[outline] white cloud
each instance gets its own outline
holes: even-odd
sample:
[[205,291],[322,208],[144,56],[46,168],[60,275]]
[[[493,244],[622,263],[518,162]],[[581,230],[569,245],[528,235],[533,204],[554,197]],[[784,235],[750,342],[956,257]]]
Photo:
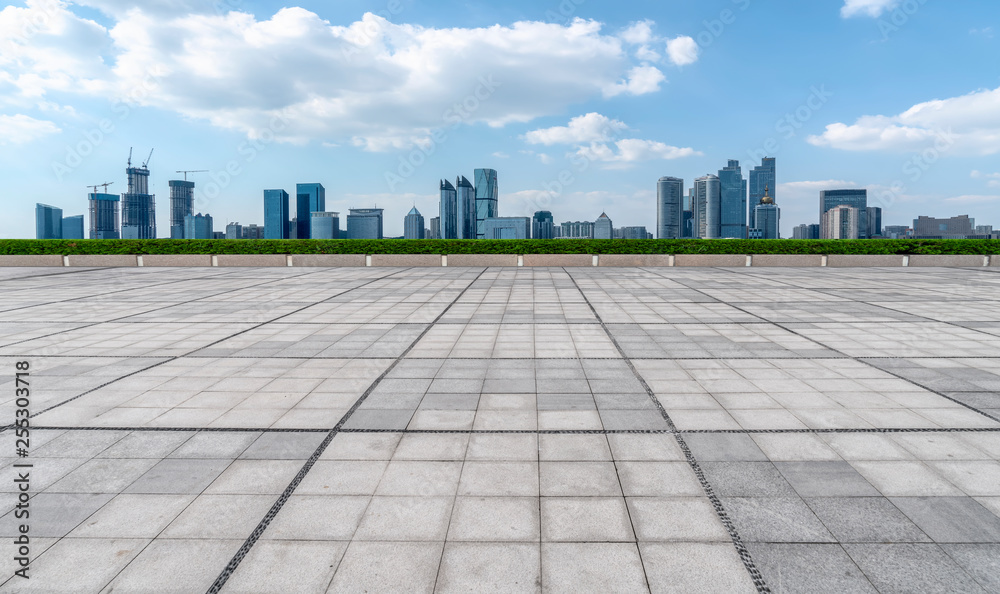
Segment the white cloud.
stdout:
[[624,93],[634,95],[641,95],[658,91],[660,83],[666,80],[662,72],[654,66],[645,65],[634,67],[630,69],[625,80],[605,86],[603,91],[604,97],[613,97]]
[[497,152],[492,153],[492,157],[493,156],[497,158],[506,159],[510,158],[510,155],[504,152],[499,151]]
[[854,124],[836,123],[828,125],[824,133],[809,137],[808,141],[814,145],[857,151],[887,150],[892,151],[917,151],[936,146],[940,152],[958,152],[988,155],[1000,152],[1000,88],[990,90],[982,90],[958,97],[921,103],[896,116],[862,116]]
[[675,65],[682,66],[691,64],[697,61],[699,56],[699,47],[693,38],[686,36],[680,36],[667,41],[667,50],[669,58]]
[[609,118],[599,113],[593,112],[572,118],[567,126],[559,126],[531,131],[524,135],[527,143],[548,145],[559,144],[572,144],[607,141],[616,136],[622,131],[628,129],[627,125],[623,122]]
[[654,39],[652,31],[653,21],[649,20],[644,20],[631,24],[620,36],[625,42],[636,45],[647,44]]
[[845,4],[841,9],[841,17],[848,18],[858,16],[866,16],[876,18],[880,16],[885,12],[894,8],[900,4],[901,0],[845,0]]
[[1000,201],[1000,195],[962,195],[944,199],[944,202],[951,204],[978,204],[995,202]]
[[7,115],[0,115],[0,144],[24,144],[45,136],[61,132],[60,128],[51,121],[40,120],[21,114],[11,116]]
[[588,146],[578,147],[576,154],[590,161],[602,162],[606,164],[605,168],[614,169],[627,168],[638,162],[653,160],[671,160],[703,154],[691,148],[682,148],[655,141],[639,139],[621,139],[610,145],[603,143],[593,143]]

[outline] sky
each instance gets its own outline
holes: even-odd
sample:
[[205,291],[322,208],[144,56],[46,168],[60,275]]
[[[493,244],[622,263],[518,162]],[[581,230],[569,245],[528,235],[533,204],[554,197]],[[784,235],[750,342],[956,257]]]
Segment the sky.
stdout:
[[682,177],[687,185],[738,158],[745,174],[765,156],[776,157],[782,237],[800,223],[818,223],[820,190],[868,187],[870,205],[882,206],[884,225],[910,225],[915,217],[971,215],[980,224],[1000,224],[1000,3],[995,0],[719,0],[681,1],[509,0],[505,3],[444,0],[300,0],[292,5],[262,0],[31,0],[5,4],[0,14],[0,237],[32,238],[35,202],[62,207],[66,216],[86,213],[87,186],[111,181],[110,194],[126,191],[125,165],[132,148],[134,164],[149,161],[160,236],[168,235],[168,180],[184,178],[177,170],[209,170],[188,175],[196,184],[196,211],[213,215],[217,231],[230,221],[263,224],[263,190],[319,181],[327,188],[327,211],[384,207],[386,236],[402,235],[403,218],[413,205],[428,219],[438,214],[439,179],[472,178],[475,167],[498,170],[501,216],[529,216],[537,210],[551,210],[556,221],[594,220],[605,211],[617,226],[656,226],[655,184],[660,176]]

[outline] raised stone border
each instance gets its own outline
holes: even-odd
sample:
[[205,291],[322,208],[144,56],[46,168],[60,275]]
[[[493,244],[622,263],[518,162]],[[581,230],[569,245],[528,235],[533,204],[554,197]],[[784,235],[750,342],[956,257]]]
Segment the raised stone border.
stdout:
[[820,267],[843,268],[884,267],[1000,267],[1000,255],[895,255],[709,254],[606,254],[602,255],[580,254],[455,254],[449,255],[427,254],[230,254],[210,255],[188,254],[158,254],[150,255],[0,255],[0,267],[287,267],[442,267],[675,267]]

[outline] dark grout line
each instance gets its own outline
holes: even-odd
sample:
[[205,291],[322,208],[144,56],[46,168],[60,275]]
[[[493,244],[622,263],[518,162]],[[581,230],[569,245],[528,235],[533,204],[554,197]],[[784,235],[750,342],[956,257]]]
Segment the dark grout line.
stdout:
[[717,516],[726,529],[741,560],[759,594],[770,594],[770,590],[738,532],[735,525],[729,517],[720,499],[707,479],[700,465],[681,434],[677,430],[676,426],[645,380],[635,367],[611,331],[603,321],[583,290],[569,271],[564,268],[563,272],[568,276],[600,322],[603,329],[621,356],[658,410],[670,429],[687,462],[697,478],[712,505]]

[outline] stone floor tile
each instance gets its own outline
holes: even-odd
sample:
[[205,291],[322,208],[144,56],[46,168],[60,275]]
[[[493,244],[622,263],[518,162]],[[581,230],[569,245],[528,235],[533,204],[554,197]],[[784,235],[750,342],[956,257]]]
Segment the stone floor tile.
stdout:
[[511,593],[534,593],[539,591],[541,582],[540,565],[540,545],[536,543],[494,542],[448,542],[445,546],[436,585],[435,591],[444,594],[473,592],[502,594]]
[[771,591],[777,594],[794,594],[806,592],[820,594],[838,594],[846,592],[874,594],[878,592],[851,558],[839,544],[802,544],[762,543],[747,544],[756,564]]
[[430,593],[434,591],[442,554],[444,542],[367,542],[355,540],[348,547],[338,567],[328,591],[334,593],[377,592],[399,592]]
[[930,594],[943,594],[957,592],[970,593],[987,592],[980,585],[937,545],[931,544],[847,544],[843,547],[879,592],[895,594],[918,592]]
[[634,543],[583,542],[569,543],[554,543],[542,542],[541,549],[542,580],[543,592],[579,592],[588,591],[611,592],[640,592],[649,591],[638,549]]

